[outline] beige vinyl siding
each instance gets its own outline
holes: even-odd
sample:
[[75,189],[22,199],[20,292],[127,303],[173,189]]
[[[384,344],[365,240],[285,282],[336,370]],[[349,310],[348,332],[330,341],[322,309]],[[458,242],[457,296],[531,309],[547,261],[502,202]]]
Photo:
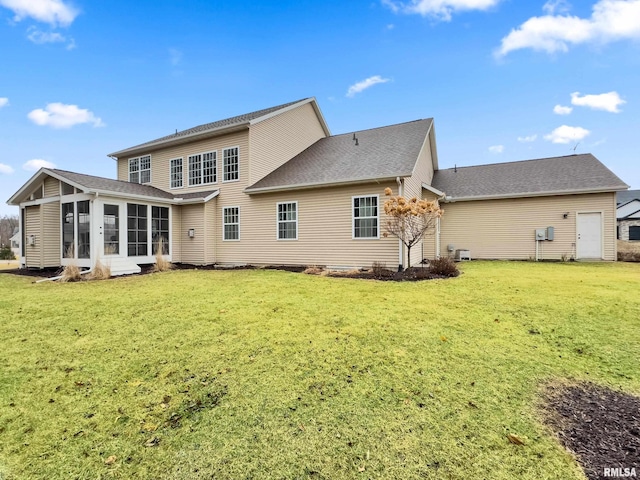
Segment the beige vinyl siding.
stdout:
[[[61,217],[60,202],[57,201],[41,205],[42,221],[42,233],[43,243],[42,247],[43,263],[43,267],[56,267],[61,265]],[[45,190],[48,183],[45,181]],[[91,241],[95,241],[93,238]]]
[[171,254],[172,262],[180,263],[182,256],[182,242],[187,239],[187,231],[182,228],[182,206],[172,206],[171,211],[171,226],[172,230],[171,235],[171,248],[172,246]]
[[[128,158],[121,158],[117,160],[117,179],[124,181],[129,181],[128,168]],[[152,181],[153,179],[153,165],[152,166]],[[153,163],[153,157],[151,162]]]
[[[192,205],[182,205],[181,210],[182,238],[180,248],[180,262],[184,263],[197,265],[205,263],[204,256],[205,239],[206,233],[204,227],[204,204],[196,204]],[[193,228],[196,235],[192,238],[188,236],[187,231]]]
[[308,103],[272,117],[251,126],[250,133],[251,150],[250,155],[250,168],[249,185],[253,184],[307,148],[321,138],[326,136],[319,120],[312,105]]
[[52,177],[47,177],[44,181],[44,197],[55,197],[60,196],[60,181]]
[[[472,259],[526,259],[535,258],[536,243],[534,239],[534,229],[551,226],[555,227],[555,240],[540,242],[539,259],[560,259],[564,254],[568,257],[575,256],[576,250],[576,216],[578,212],[602,212],[604,236],[603,240],[604,260],[615,260],[615,193],[602,194],[591,194],[457,202],[443,204],[444,214],[441,221],[441,252],[445,255],[448,244],[452,244],[455,249],[469,249]],[[568,219],[563,218],[563,213],[568,213]]]
[[[404,197],[410,199],[414,197],[420,199],[430,195],[435,198],[432,193],[427,191],[423,192],[422,184],[430,185],[434,174],[433,161],[430,138],[433,134],[432,129],[424,140],[423,145],[415,166],[412,176],[404,178]],[[426,235],[424,240],[412,247],[411,254],[411,258],[408,266],[419,264],[423,258],[434,258],[435,245],[433,242],[434,235]],[[423,257],[423,242],[425,245]]]
[[[29,206],[24,208],[25,216],[25,255],[26,267],[31,268],[44,268],[43,255],[43,245],[41,208],[40,204],[35,206]],[[28,239],[31,235],[35,235],[35,245],[29,245]]]
[[[390,269],[398,266],[398,242],[396,238],[382,236],[383,226],[382,204],[384,200],[384,185],[375,184],[315,189],[248,196],[243,194],[231,195],[225,192],[217,199],[219,219],[223,207],[240,206],[240,241],[222,241],[222,226],[220,220],[216,229],[216,262],[224,264],[246,263],[250,264],[317,265],[370,267],[374,261],[384,262]],[[352,239],[352,196],[379,195],[380,227],[380,239]],[[276,206],[278,202],[298,202],[298,240],[278,240]]]
[[[216,189],[239,182],[222,183],[222,150],[231,147],[239,147],[239,160],[240,182],[244,182],[243,188],[247,186],[249,153],[248,130],[243,131],[197,141],[186,144],[148,151],[144,155],[151,155],[151,185],[163,190],[173,192],[177,197],[182,193],[190,193]],[[217,183],[188,187],[188,157],[192,155],[207,153],[207,152],[217,151]],[[170,159],[183,158],[183,188],[170,189]],[[118,158],[118,180],[128,181],[128,165],[129,157]]]
[[204,250],[204,262],[207,264],[212,264],[216,262],[215,253],[215,235],[218,216],[217,213],[217,202],[215,199],[206,203],[203,208],[205,241]]
[[[433,229],[429,230],[423,239],[422,247],[420,249],[420,257],[419,262],[423,259],[435,259],[437,255],[438,228],[437,224]],[[422,198],[429,201],[437,201],[436,195],[427,190],[423,190]],[[443,252],[441,247],[440,254],[443,255],[447,252]],[[414,255],[411,256],[415,259]]]

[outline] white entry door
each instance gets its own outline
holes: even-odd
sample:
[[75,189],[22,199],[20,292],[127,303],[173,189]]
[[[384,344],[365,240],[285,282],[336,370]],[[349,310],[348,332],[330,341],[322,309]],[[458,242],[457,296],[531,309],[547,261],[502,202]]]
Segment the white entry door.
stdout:
[[577,213],[577,259],[602,259],[602,214],[599,212],[591,213]]

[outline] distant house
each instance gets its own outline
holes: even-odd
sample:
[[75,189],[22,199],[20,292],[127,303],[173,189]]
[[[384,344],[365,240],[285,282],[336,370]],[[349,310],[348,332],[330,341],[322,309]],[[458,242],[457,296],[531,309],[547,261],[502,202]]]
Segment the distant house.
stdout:
[[618,239],[628,241],[640,241],[640,190],[630,190],[617,193],[617,209],[616,213],[617,223],[617,235]]
[[[443,170],[439,168],[433,118],[332,136],[314,97],[203,125],[111,153],[117,168],[117,180],[54,169],[41,169],[7,201],[20,207],[22,248],[21,265],[32,268],[55,267],[72,263],[90,269],[98,259],[111,265],[113,274],[139,271],[139,265],[153,263],[160,246],[165,259],[177,263],[235,265],[241,264],[322,265],[341,267],[368,267],[379,261],[390,267],[416,265],[423,259],[452,254],[459,249],[467,249],[473,258],[522,259],[537,257],[615,260],[615,193],[628,187],[591,154]],[[405,196],[439,200],[446,212],[433,234],[411,250],[411,259],[398,239],[384,236],[384,188]]]
[[13,236],[10,239],[10,247],[15,257],[16,258],[20,258],[20,233],[19,228],[15,228]]

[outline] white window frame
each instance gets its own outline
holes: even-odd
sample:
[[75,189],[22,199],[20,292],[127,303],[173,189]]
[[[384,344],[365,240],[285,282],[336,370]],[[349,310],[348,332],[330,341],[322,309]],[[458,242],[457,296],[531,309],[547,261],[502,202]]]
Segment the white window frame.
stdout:
[[[217,179],[218,173],[217,150],[216,150],[197,153],[187,156],[187,167],[188,187],[195,186],[209,185],[218,183]],[[205,163],[204,155],[213,155],[214,168],[213,171],[213,176],[215,180],[210,182],[204,182],[205,174],[204,175],[205,169],[204,165]],[[192,170],[190,165],[191,159],[197,157],[199,157],[200,166],[198,171],[199,173],[200,183],[192,183],[191,172]]]
[[[132,183],[145,184],[152,184],[152,166],[151,155],[141,155],[141,156],[133,158],[128,159],[128,181]],[[142,159],[148,159],[149,163],[149,168],[142,170],[140,164]],[[142,182],[142,171],[149,171],[149,182]],[[131,175],[136,172],[138,176],[138,181],[134,183],[131,179]],[[132,171],[132,165],[133,161],[137,163],[137,169],[134,171]]]
[[[240,233],[240,222],[241,210],[240,206],[223,206],[222,209],[222,241],[240,241],[241,236]],[[237,223],[227,223],[226,221],[225,210],[229,209],[237,209]],[[229,239],[225,238],[226,234],[226,229],[224,228],[228,225],[237,225],[238,234],[238,238],[231,238]]]
[[[372,194],[370,195],[358,195],[352,196],[351,204],[352,226],[352,240],[376,240],[380,238],[380,209],[379,194]],[[362,217],[355,217],[355,199],[373,198],[374,196],[376,199],[376,208],[377,214],[376,216]],[[356,219],[370,219],[373,218],[377,218],[376,227],[376,236],[366,237],[356,237],[355,233],[356,231]]]
[[[240,150],[239,146],[233,146],[231,147],[227,147],[222,150],[222,183],[226,183],[239,181],[240,177]],[[225,159],[226,161],[225,155],[226,151],[237,149],[237,178],[233,179],[226,179],[226,175],[225,166],[226,166]]]
[[[169,184],[170,189],[184,188],[184,161],[183,157],[174,158],[169,160],[170,170],[169,174],[170,186]],[[176,186],[175,187],[173,183],[174,179],[174,162],[178,161],[180,162],[180,171],[181,169],[180,178],[180,185]]]
[[[289,241],[298,240],[298,224],[299,214],[298,205],[298,201],[289,201],[287,202],[277,202],[276,207],[276,239],[280,241]],[[279,207],[282,205],[295,205],[295,221],[289,220],[280,220],[280,214]],[[295,223],[295,238],[280,238],[280,224],[287,224],[290,223]]]

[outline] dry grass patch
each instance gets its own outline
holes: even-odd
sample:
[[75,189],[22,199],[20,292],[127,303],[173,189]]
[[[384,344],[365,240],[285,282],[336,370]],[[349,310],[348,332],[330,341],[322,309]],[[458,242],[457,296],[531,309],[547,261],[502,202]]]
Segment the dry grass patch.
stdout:
[[640,262],[640,242],[634,241],[629,241],[617,240],[618,259],[619,261],[636,262]]

